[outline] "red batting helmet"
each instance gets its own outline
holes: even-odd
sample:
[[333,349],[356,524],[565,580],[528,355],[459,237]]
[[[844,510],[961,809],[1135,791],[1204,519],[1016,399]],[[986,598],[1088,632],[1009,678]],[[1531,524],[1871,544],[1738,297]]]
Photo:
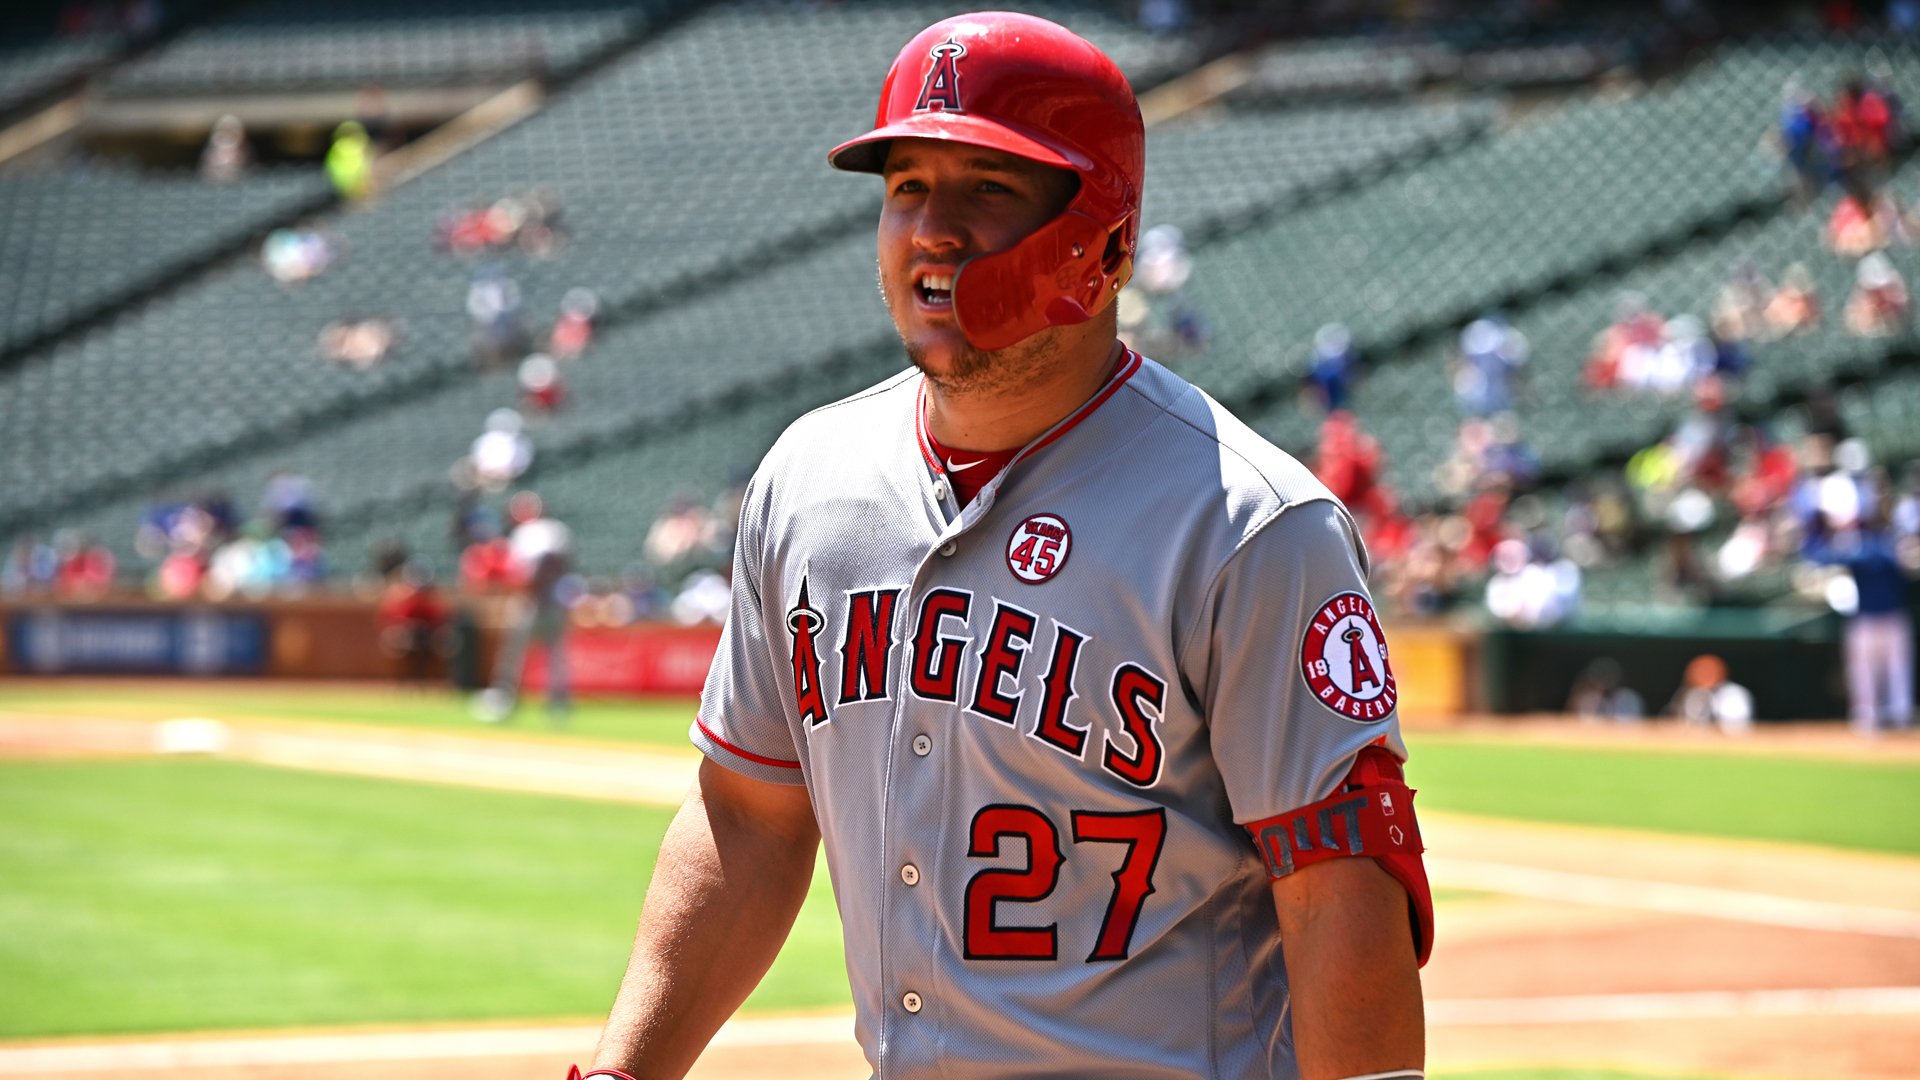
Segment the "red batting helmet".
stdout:
[[1010,248],[974,257],[961,265],[954,284],[953,304],[962,332],[975,347],[988,351],[1005,348],[1049,326],[1082,323],[1104,308],[1131,276],[1144,174],[1144,127],[1132,89],[1114,62],[1092,44],[1052,22],[1022,13],[988,12],[955,16],[922,30],[897,56],[883,83],[874,130],[831,150],[828,162],[843,170],[880,173],[893,138],[912,137],[944,140],[995,149],[1076,173],[1080,190],[1060,215]]

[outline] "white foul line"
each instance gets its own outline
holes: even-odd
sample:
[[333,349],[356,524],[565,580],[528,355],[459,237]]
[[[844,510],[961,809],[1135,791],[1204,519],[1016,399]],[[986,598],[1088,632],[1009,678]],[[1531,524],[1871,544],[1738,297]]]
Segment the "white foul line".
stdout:
[[1448,886],[1602,906],[1639,909],[1734,920],[1790,928],[1920,939],[1920,913],[1899,910],[1776,896],[1711,887],[1617,878],[1429,855],[1425,862],[1435,882]]

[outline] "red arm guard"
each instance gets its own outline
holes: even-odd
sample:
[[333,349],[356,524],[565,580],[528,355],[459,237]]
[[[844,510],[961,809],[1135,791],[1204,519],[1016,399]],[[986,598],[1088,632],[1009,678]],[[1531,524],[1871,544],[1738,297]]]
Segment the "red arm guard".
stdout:
[[570,1069],[567,1080],[591,1080],[595,1077],[602,1077],[615,1078],[615,1080],[635,1080],[635,1078],[624,1072],[611,1069],[598,1069],[583,1075],[580,1071],[578,1065],[573,1065]]
[[1365,855],[1372,857],[1407,890],[1409,914],[1419,964],[1425,965],[1433,945],[1433,899],[1420,854],[1424,851],[1413,809],[1414,790],[1406,786],[1399,761],[1383,746],[1364,747],[1339,791],[1317,803],[1246,825],[1274,880],[1285,877],[1301,868],[1331,858]]

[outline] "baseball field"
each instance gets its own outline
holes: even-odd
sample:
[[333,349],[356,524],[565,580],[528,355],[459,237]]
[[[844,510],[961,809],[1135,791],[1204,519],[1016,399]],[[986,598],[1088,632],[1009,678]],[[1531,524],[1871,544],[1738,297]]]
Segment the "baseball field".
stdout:
[[[691,702],[585,703],[561,730],[532,710],[498,729],[473,724],[460,700],[434,691],[275,685],[12,680],[0,692],[0,1077],[400,1078],[557,1076],[588,1051],[617,981],[658,841],[697,760],[684,739]],[[1920,1056],[1920,740],[1857,741],[1834,727],[1777,727],[1737,741],[1655,725],[1609,730],[1545,721],[1410,728],[1412,764],[1440,907],[1438,948],[1425,973],[1432,1073],[1453,1078],[1852,1078],[1914,1076]],[[695,1074],[704,1077],[848,1078],[867,1075],[853,1042],[833,902],[821,873],[784,954]]]

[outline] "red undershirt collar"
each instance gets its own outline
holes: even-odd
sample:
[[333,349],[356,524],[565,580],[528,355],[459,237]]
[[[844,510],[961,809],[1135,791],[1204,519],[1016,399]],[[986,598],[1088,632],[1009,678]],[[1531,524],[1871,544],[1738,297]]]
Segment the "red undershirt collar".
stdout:
[[1029,446],[991,452],[952,450],[941,445],[934,439],[926,423],[925,383],[923,378],[916,401],[916,425],[921,451],[931,468],[946,475],[960,505],[965,506],[1016,458],[1027,452],[1034,452],[1052,443],[1081,422],[1116,392],[1141,366],[1141,356],[1129,349],[1123,349],[1115,370],[1101,390],[1037,441]]

